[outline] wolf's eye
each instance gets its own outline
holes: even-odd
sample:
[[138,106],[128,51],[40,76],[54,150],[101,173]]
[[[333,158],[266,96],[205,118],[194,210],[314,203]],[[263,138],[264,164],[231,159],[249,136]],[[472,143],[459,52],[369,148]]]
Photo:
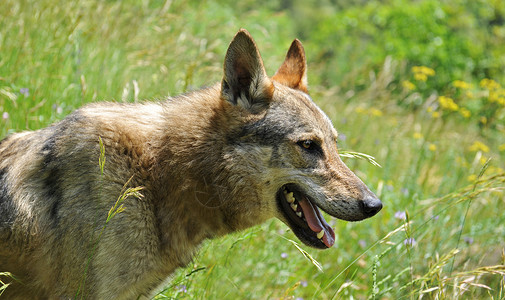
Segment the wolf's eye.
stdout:
[[311,149],[309,148],[313,147],[313,142],[309,140],[305,140],[301,142],[303,148],[304,147],[306,149]]
[[299,142],[298,141],[298,145],[303,148],[311,152],[320,150],[319,149],[319,146],[314,141],[310,140],[303,140]]

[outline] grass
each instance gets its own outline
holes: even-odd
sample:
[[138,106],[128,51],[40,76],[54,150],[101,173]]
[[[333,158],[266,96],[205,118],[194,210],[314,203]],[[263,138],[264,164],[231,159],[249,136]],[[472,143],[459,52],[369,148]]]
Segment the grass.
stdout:
[[[323,252],[300,245],[286,226],[277,220],[204,244],[192,264],[178,271],[158,299],[349,299],[480,298],[505,299],[505,217],[504,213],[505,159],[504,111],[499,101],[504,78],[486,78],[485,68],[469,70],[446,64],[443,53],[437,56],[436,64],[431,65],[430,50],[414,56],[393,52],[383,56],[367,43],[368,27],[351,26],[353,18],[363,19],[357,4],[305,3],[296,1],[284,7],[281,1],[259,4],[246,0],[236,6],[230,1],[24,1],[2,0],[0,8],[0,135],[45,127],[86,103],[103,100],[132,101],[163,98],[221,80],[224,53],[231,38],[240,27],[247,28],[257,40],[269,75],[279,66],[292,39],[299,36],[305,45],[309,63],[309,80],[312,97],[330,117],[340,134],[339,145],[344,160],[383,201],[385,206],[377,217],[358,223],[330,220],[336,232],[335,247]],[[397,0],[381,3],[381,14],[393,18],[409,2]],[[491,45],[480,50],[488,61],[474,61],[477,66],[491,65],[505,54]],[[464,23],[469,35],[481,37],[487,35],[485,27]],[[458,61],[465,61],[474,53],[469,50],[458,51]],[[372,62],[365,51],[351,52],[349,46],[374,50]],[[483,1],[487,10],[495,3],[497,16],[503,10],[498,2]],[[457,9],[473,8],[472,2],[457,1]],[[503,26],[489,27],[498,40]],[[405,46],[421,42],[419,38],[408,40],[405,36]],[[344,46],[335,40],[340,34],[346,37]],[[339,16],[338,24],[332,23],[332,13]],[[335,36],[331,26],[339,26],[344,23]],[[436,9],[448,9],[447,2]],[[361,62],[353,69],[350,62]],[[451,47],[459,45],[453,37]],[[430,9],[435,2],[426,0]],[[463,107],[471,113],[467,118]],[[468,83],[468,87],[455,80]]]
[[0,281],[0,296],[2,295],[5,290],[6,289],[7,289],[10,284],[11,279],[12,280],[16,280],[16,279],[11,273],[7,272],[0,272],[0,278],[4,277],[5,278],[9,278],[9,281],[4,282],[1,278]]
[[[85,298],[84,293],[86,288],[85,284],[91,261],[96,254],[98,246],[109,223],[116,215],[124,211],[124,202],[131,197],[139,199],[143,198],[143,194],[141,192],[144,187],[129,187],[131,181],[133,177],[131,177],[123,186],[123,187],[118,198],[114,204],[109,210],[105,220],[99,220],[99,222],[104,221],[104,224],[101,228],[96,239],[91,243],[88,258],[85,269],[83,273],[79,288],[74,296],[74,299],[80,298],[81,299]],[[106,160],[106,149],[100,136],[99,139],[100,151],[99,162],[99,166],[101,174],[103,177]]]

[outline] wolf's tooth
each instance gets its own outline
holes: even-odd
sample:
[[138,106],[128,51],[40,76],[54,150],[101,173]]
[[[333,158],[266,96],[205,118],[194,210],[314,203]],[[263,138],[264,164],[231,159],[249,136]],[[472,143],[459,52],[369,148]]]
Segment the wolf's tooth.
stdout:
[[298,205],[293,203],[290,204],[290,205],[292,209],[296,212]]
[[322,230],[318,233],[317,234],[317,238],[320,239],[324,236],[324,230]]
[[295,200],[295,199],[292,192],[288,192],[290,193],[287,193],[285,197],[286,199],[289,203],[293,203]]
[[301,218],[302,216],[302,212],[296,212],[296,215]]
[[284,187],[283,191],[284,195],[287,195],[288,192]]

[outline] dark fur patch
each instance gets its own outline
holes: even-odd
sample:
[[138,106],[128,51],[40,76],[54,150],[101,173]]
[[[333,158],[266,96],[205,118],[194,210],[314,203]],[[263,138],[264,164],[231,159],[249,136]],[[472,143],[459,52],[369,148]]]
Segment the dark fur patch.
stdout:
[[253,123],[247,124],[239,134],[239,139],[247,141],[250,141],[263,146],[274,146],[279,144],[286,139],[287,136],[296,130],[297,125],[295,121],[291,121],[291,119],[286,116],[278,116],[274,114],[267,114],[265,117]]
[[50,134],[42,148],[40,153],[43,158],[40,174],[43,179],[43,188],[46,196],[45,198],[49,202],[48,209],[49,216],[53,221],[54,225],[59,224],[59,212],[63,195],[62,181],[64,177],[64,167],[60,157],[58,157],[58,139],[66,134],[71,124],[81,122],[86,118],[77,110],[59,123],[56,124],[46,129],[50,131]]
[[6,181],[7,169],[3,167],[0,171],[0,232],[8,228],[12,224],[16,210],[13,204],[9,189],[7,179]]
[[0,141],[0,148],[1,148],[3,144],[7,142],[10,138],[12,136],[8,136],[6,137],[1,140]]
[[41,174],[43,179],[44,189],[47,201],[51,201],[49,212],[50,218],[54,221],[55,225],[59,223],[59,218],[58,214],[60,203],[62,200],[63,195],[61,186],[61,182],[62,175],[58,161],[56,145],[57,132],[48,139],[42,148],[41,154],[43,157],[43,164],[41,170]]

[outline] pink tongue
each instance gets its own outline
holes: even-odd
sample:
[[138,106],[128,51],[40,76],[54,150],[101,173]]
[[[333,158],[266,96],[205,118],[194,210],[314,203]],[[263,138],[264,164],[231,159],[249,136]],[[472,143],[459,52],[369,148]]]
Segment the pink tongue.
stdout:
[[318,208],[313,206],[311,202],[304,198],[298,201],[302,209],[306,220],[311,230],[317,234],[322,230],[324,230],[324,235],[322,239],[323,243],[329,248],[333,246],[335,239],[335,233],[329,225],[321,214]]

